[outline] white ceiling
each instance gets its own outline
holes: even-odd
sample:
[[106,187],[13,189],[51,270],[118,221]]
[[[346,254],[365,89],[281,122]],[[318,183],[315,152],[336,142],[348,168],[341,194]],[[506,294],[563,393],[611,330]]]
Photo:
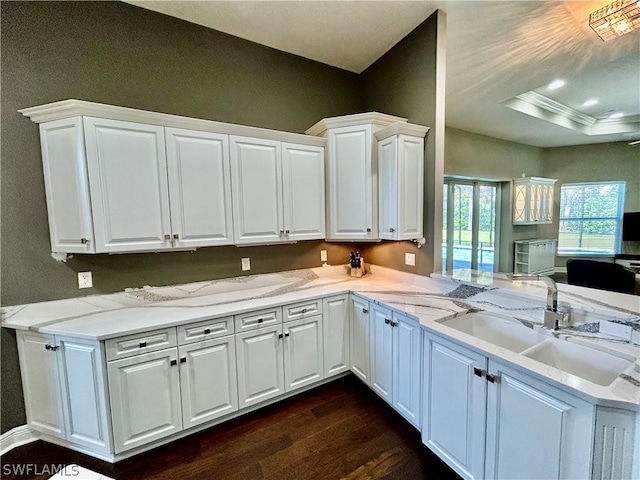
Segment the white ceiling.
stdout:
[[[447,13],[447,41],[446,122],[448,126],[531,145],[545,147],[640,139],[640,30],[605,43],[587,26],[589,13],[607,4],[608,0],[572,1],[403,1],[362,0],[358,1],[170,1],[130,0],[129,3],[183,19],[278,49],[358,73],[365,69],[438,8]],[[622,133],[590,134],[553,123],[506,107],[503,103],[518,95],[534,90],[578,112],[597,119],[603,119],[603,112],[622,111],[627,132]],[[555,78],[563,78],[567,84],[562,88],[551,92],[545,86]],[[584,108],[581,102],[591,97],[599,98],[599,104]]]

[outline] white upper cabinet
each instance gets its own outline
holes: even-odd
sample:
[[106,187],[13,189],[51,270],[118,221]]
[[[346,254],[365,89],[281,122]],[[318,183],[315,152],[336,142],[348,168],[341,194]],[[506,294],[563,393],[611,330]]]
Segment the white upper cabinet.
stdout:
[[424,136],[428,130],[427,128],[409,124],[396,123],[377,132],[378,144],[379,199],[379,218],[380,238],[388,240],[409,240],[423,237]]
[[233,244],[233,235],[231,192],[231,181],[229,157],[228,136],[212,133],[170,128],[165,128],[172,231],[174,245],[178,247],[194,247]]
[[325,181],[324,148],[320,147],[286,143],[282,143],[282,175],[284,219],[285,234],[288,240],[309,240],[325,238]]
[[321,239],[325,237],[324,197],[324,148],[315,146],[302,145],[252,138],[231,136],[230,140],[231,148],[232,182],[235,234],[235,244],[275,243],[302,240]]
[[328,169],[329,185],[329,239],[371,239],[376,238],[377,226],[374,215],[372,199],[373,198],[372,143],[371,125],[332,129],[329,133],[328,141],[329,155]]
[[96,252],[118,252],[163,249],[171,248],[171,230],[164,136],[164,128],[156,126],[95,118],[84,117],[87,160],[95,234]]
[[52,252],[91,253],[95,252],[92,219],[90,207],[88,177],[85,156],[83,128],[81,117],[75,117],[40,124],[41,147]]
[[65,259],[61,254],[163,251],[233,244],[270,243],[325,238],[324,161],[325,140],[304,135],[158,113],[76,100],[64,101],[24,109],[19,111],[40,125],[43,164],[52,251],[56,259]]
[[[328,138],[327,173],[327,238],[331,240],[375,240],[381,239],[401,240],[422,237],[422,218],[424,138],[428,128],[406,123],[407,119],[373,112],[323,119],[305,132],[309,135],[321,136]],[[379,164],[378,140],[385,140],[393,135],[395,139],[379,151],[384,155],[383,163]]]
[[554,187],[557,180],[553,179],[537,177],[524,177],[524,173],[523,176],[513,181],[514,186],[513,195],[513,225],[549,224],[552,223]]
[[231,136],[230,141],[231,151],[233,206],[236,244],[244,244],[278,242],[284,240],[284,233],[281,166],[280,142],[251,138]]

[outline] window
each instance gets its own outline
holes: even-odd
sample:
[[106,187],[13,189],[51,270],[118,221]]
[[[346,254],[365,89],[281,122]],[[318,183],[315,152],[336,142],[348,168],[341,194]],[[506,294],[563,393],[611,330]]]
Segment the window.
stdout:
[[624,204],[625,182],[599,182],[595,183],[565,184],[561,186],[558,249],[558,255],[613,255],[619,251]]

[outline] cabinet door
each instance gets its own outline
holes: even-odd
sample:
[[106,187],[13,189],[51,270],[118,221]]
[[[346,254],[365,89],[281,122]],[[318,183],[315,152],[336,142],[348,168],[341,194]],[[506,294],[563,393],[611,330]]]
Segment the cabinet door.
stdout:
[[223,416],[238,410],[235,341],[233,336],[228,336],[179,347],[180,365],[180,382],[181,386],[183,427],[188,428]]
[[489,372],[496,376],[496,382],[488,384],[487,401],[487,427],[486,478],[530,479],[535,478],[553,479],[576,478],[590,478],[592,461],[594,407],[587,402],[532,378],[525,374],[494,361],[489,361]]
[[349,371],[350,367],[350,345],[349,310],[348,295],[342,295],[334,297],[326,298],[323,302],[323,330],[324,352],[324,375],[327,377]]
[[350,296],[350,348],[351,370],[353,373],[368,385],[370,384],[369,329],[369,302],[364,301],[357,297]]
[[164,127],[127,122],[85,117],[84,122],[87,158],[96,246],[96,252],[115,252],[171,249],[171,231],[164,134]]
[[247,407],[278,396],[284,393],[283,343],[282,326],[278,325],[271,327],[265,327],[255,330],[235,335],[237,360],[239,404],[240,408]]
[[421,332],[418,322],[407,317],[394,314],[393,343],[393,404],[395,409],[417,428],[421,427],[420,417],[421,403],[421,366],[422,362],[421,345]]
[[423,191],[424,177],[424,139],[400,134],[398,148],[398,211],[397,240],[408,240],[423,237]]
[[119,453],[148,443],[175,433],[182,429],[181,403],[177,348],[164,350],[114,361],[108,364],[108,373],[115,452]]
[[29,332],[17,331],[17,337],[27,420],[29,426],[35,430],[60,438],[65,438],[65,420],[62,401],[60,379],[58,365],[57,351],[49,347],[57,347],[53,336]]
[[285,236],[289,240],[325,239],[325,181],[324,148],[320,147],[282,143],[282,171],[284,219]]
[[281,142],[265,140],[231,136],[230,141],[234,231],[236,244],[267,243],[272,243],[284,240],[283,204],[281,166]]
[[81,116],[40,124],[40,134],[51,246],[53,252],[80,253],[94,253],[95,249],[87,168],[85,156],[83,126]]
[[379,220],[380,238],[390,240],[396,240],[399,234],[398,227],[399,220],[398,215],[398,136],[392,136],[378,142],[378,163],[379,185]]
[[377,238],[377,210],[374,215],[373,201],[374,199],[373,182],[372,134],[371,125],[360,126],[331,129],[328,135],[328,202],[329,216],[328,221],[329,231],[328,238],[337,240],[342,239],[372,239]]
[[474,374],[474,368],[486,369],[486,358],[480,354],[454,343],[425,333],[425,342],[423,396],[423,416],[422,441],[452,468],[465,478],[472,479],[484,478],[485,430],[487,380]]
[[286,391],[291,391],[324,379],[322,321],[322,314],[311,317],[286,323],[284,327],[284,361],[285,387]]
[[375,392],[388,402],[392,404],[393,381],[392,377],[393,369],[393,354],[392,350],[393,342],[393,324],[391,311],[374,304],[371,305],[370,336],[370,346],[371,386]]
[[107,401],[106,368],[103,360],[104,356],[100,342],[62,337],[58,337],[58,343],[60,347],[58,352],[60,377],[63,391],[62,399],[65,410],[65,415],[68,420],[67,439],[75,444],[84,445],[92,449],[107,452],[111,452],[111,440],[109,432],[110,425],[107,409]]
[[228,136],[209,133],[170,128],[166,128],[167,161],[173,242],[174,247],[196,247],[233,244],[233,233],[231,199],[231,182],[229,156]]

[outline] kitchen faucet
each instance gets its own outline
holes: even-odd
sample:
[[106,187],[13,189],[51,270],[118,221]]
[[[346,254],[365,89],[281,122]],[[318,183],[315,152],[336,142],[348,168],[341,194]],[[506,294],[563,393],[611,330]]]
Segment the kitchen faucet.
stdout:
[[570,309],[558,311],[558,291],[556,283],[552,278],[542,275],[530,275],[524,274],[510,273],[506,276],[511,280],[531,280],[544,281],[547,286],[547,297],[546,308],[544,314],[544,327],[553,330],[558,330],[560,321],[569,323],[570,315]]

